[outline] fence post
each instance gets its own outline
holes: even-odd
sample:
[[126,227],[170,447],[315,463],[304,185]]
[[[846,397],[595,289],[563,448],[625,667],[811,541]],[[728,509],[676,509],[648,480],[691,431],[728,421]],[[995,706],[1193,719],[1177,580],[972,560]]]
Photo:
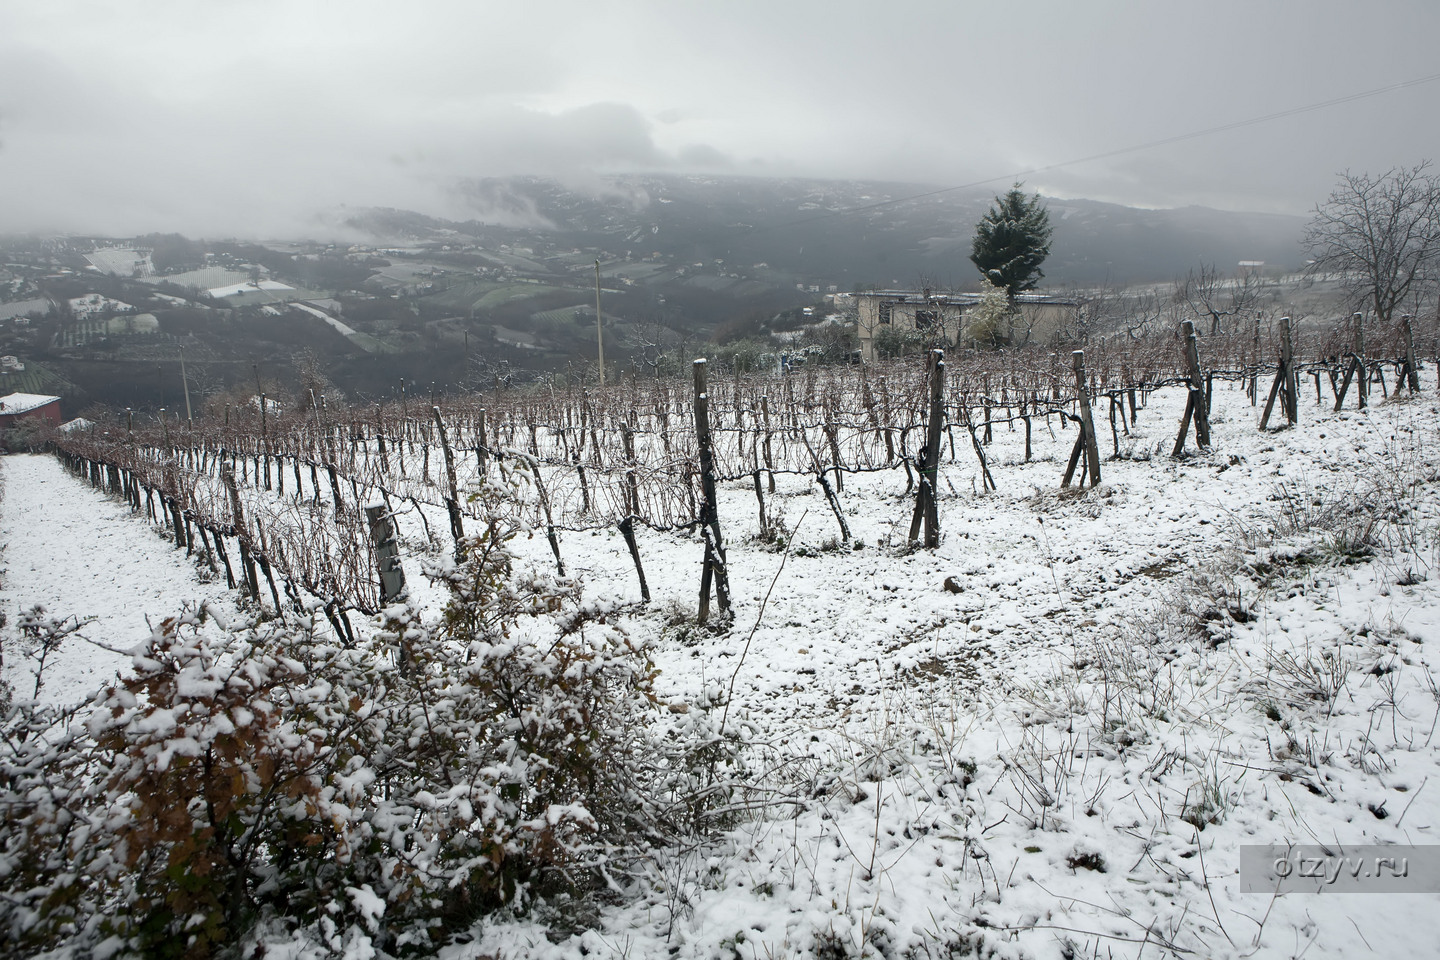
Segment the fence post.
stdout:
[[1254,321],[1253,351],[1251,360],[1252,370],[1249,385],[1250,400],[1252,407],[1258,406],[1258,375],[1260,367],[1261,339],[1261,318],[1257,316]]
[[1351,316],[1354,327],[1354,343],[1353,352],[1336,397],[1335,412],[1340,410],[1352,379],[1359,373],[1357,385],[1359,409],[1365,409],[1368,390],[1368,372],[1365,365],[1364,354],[1363,313],[1357,312]]
[[705,542],[705,554],[701,583],[697,621],[702,624],[708,621],[712,580],[714,584],[720,615],[728,614],[730,605],[729,588],[724,547],[719,523],[713,451],[709,426],[709,411],[707,379],[707,361],[702,358],[693,361],[694,393],[694,416],[699,457],[702,498],[699,518]]
[[[630,515],[638,515],[640,510],[636,472],[637,464],[632,426],[628,419],[619,422],[625,459],[625,482],[624,493],[626,513]],[[629,416],[634,416],[633,410]]]
[[476,451],[480,476],[486,477],[488,470],[489,449],[487,435],[487,422],[486,409],[482,408],[478,411],[477,420],[477,440]]
[[838,443],[838,427],[835,421],[835,408],[827,405],[826,418],[824,429],[827,438],[833,464],[836,492],[844,492],[841,455]]
[[446,504],[457,557],[462,555],[464,534],[462,518],[458,503],[458,488],[455,470],[453,453],[438,405],[432,405],[432,413],[443,452],[448,489]]
[[915,543],[923,522],[925,548],[938,547],[940,535],[938,512],[938,466],[940,458],[940,436],[943,425],[945,366],[942,349],[932,349],[927,358],[927,371],[929,382],[929,406],[926,429],[926,441],[917,458],[919,482],[909,536],[910,543]]
[[1199,366],[1197,338],[1192,320],[1181,322],[1185,340],[1184,348],[1189,386],[1186,406],[1178,436],[1171,457],[1179,457],[1183,451],[1187,433],[1193,417],[1197,447],[1208,448],[1210,444],[1208,410],[1209,405],[1205,380]]
[[760,403],[764,427],[763,453],[768,482],[768,491],[773,495],[776,491],[774,472],[772,446],[772,436],[768,395],[761,395]]
[[269,492],[272,488],[270,469],[270,445],[268,439],[268,400],[265,393],[259,392],[261,420],[261,442],[264,465],[264,479],[263,483],[264,489]]
[[1072,352],[1072,363],[1080,412],[1080,428],[1062,482],[1062,487],[1069,486],[1078,463],[1084,456],[1085,468],[1082,472],[1081,485],[1088,473],[1091,487],[1098,485],[1101,479],[1099,454],[1089,397],[1089,389],[1085,370],[1083,349]]
[[[1292,425],[1298,423],[1298,379],[1295,374],[1291,333],[1291,319],[1284,316],[1281,320],[1281,350],[1279,367],[1264,409],[1260,425],[1261,430],[1266,429],[1275,401],[1279,397],[1288,422]],[[1336,409],[1343,400],[1345,389],[1342,385]],[[1351,372],[1347,372],[1345,384],[1349,382]],[[1354,369],[1357,359],[1352,361],[1351,373]],[[1364,392],[1362,387],[1361,391],[1362,407]],[[1364,361],[1359,361],[1362,371]]]
[[372,503],[365,506],[364,510],[377,559],[380,583],[380,598],[383,605],[399,599],[405,592],[405,578],[398,554],[398,544],[392,519],[389,512],[383,503]]
[[1292,336],[1292,319],[1284,316],[1281,320],[1282,336],[1282,361],[1286,374],[1286,383],[1285,408],[1288,422],[1292,425],[1298,423],[1298,376],[1295,369]]
[[1405,351],[1405,375],[1411,393],[1419,393],[1420,385],[1418,373],[1418,365],[1415,353],[1413,338],[1412,318],[1411,314],[1403,314],[1401,320]]
[[233,468],[230,464],[222,461],[220,470],[222,481],[228,491],[232,512],[232,524],[239,536],[243,537],[246,530],[242,506]]

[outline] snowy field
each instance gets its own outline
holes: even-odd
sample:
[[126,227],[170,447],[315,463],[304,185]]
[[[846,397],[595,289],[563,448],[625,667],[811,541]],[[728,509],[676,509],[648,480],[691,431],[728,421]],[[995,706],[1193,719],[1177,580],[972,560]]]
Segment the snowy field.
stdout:
[[270,280],[248,281],[211,288],[205,291],[210,297],[223,298],[258,291],[286,291],[296,289],[291,286],[278,281]]
[[[458,960],[504,957],[1322,957],[1430,955],[1440,931],[1440,893],[1244,893],[1238,871],[1242,844],[1419,844],[1440,858],[1440,743],[1440,412],[1431,393],[1335,414],[1302,398],[1298,428],[1260,433],[1247,397],[1216,384],[1210,453],[1171,460],[1184,393],[1155,393],[1095,490],[1060,492],[1058,480],[1075,434],[1035,428],[1036,460],[1023,464],[1022,434],[999,427],[987,452],[999,491],[985,494],[966,436],[941,468],[941,547],[931,552],[904,549],[912,504],[899,471],[847,476],[840,498],[854,542],[846,544],[824,498],[808,478],[782,477],[771,503],[790,531],[788,552],[761,542],[749,481],[722,486],[719,511],[728,543],[735,625],[717,634],[693,622],[703,547],[696,537],[641,531],[640,546],[654,601],[632,607],[625,629],[652,647],[663,695],[722,710],[745,735],[756,798],[723,836],[705,845],[656,851],[647,868],[625,879],[580,932],[546,914],[491,920],[440,955]],[[148,635],[145,621],[223,593],[125,507],[73,479],[48,457],[0,459],[3,610],[9,624],[36,602],[55,615],[89,618],[83,635],[121,651]],[[560,549],[588,597],[637,603],[639,588],[622,539],[614,531],[563,535]],[[72,637],[47,670],[44,697],[75,702],[126,663],[126,658]],[[419,576],[424,538],[401,518],[407,576],[434,613],[441,594]],[[8,642],[5,672],[22,694],[30,664]],[[554,566],[543,535],[520,545],[531,563]],[[267,957],[309,956],[306,946],[275,942]],[[1107,424],[1098,424],[1103,456],[1113,453]]]
[[[202,583],[182,552],[134,518],[120,503],[75,480],[53,456],[15,455],[0,460],[0,600],[7,625],[14,626],[19,615],[39,604],[52,616],[75,617],[85,623],[80,635],[121,651],[141,646],[151,634],[145,618],[157,619],[207,600],[234,611],[223,582]],[[51,703],[69,703],[87,696],[128,664],[128,657],[75,638],[57,651],[46,664],[41,699]],[[6,657],[7,677],[22,695],[34,692],[33,667],[12,656]],[[7,635],[6,653],[14,648]]]

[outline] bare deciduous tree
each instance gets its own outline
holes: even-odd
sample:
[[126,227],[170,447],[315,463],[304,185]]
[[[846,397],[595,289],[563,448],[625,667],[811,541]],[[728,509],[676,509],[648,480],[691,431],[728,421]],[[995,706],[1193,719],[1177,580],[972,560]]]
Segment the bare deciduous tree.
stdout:
[[1381,322],[1389,322],[1396,308],[1440,275],[1440,177],[1428,173],[1429,160],[1412,167],[1394,168],[1378,176],[1345,172],[1327,202],[1317,207],[1304,239],[1312,255],[1310,273],[1334,273],[1358,304],[1369,306]]
[[1198,270],[1191,270],[1183,281],[1176,281],[1175,299],[1185,304],[1199,321],[1209,321],[1209,333],[1213,336],[1220,334],[1222,321],[1232,317],[1238,318],[1253,314],[1261,300],[1261,281],[1255,272],[1247,272],[1233,280],[1223,277],[1215,265],[1202,263]]

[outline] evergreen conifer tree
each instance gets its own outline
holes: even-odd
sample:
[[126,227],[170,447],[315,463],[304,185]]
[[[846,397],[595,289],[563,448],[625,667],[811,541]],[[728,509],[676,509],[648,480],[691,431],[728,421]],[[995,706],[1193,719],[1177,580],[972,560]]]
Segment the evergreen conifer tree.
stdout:
[[1046,208],[1042,205],[1038,194],[1027,198],[1018,183],[1002,197],[997,197],[986,214],[977,224],[970,259],[990,283],[1004,289],[1009,297],[1034,288],[1043,275],[1040,267],[1050,251],[1052,229]]

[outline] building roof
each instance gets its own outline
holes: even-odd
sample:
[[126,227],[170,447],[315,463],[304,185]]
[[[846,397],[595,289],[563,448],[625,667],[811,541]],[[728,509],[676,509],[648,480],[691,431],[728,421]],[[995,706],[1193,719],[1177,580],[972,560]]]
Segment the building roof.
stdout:
[[[974,305],[980,302],[982,294],[973,292],[944,294],[931,292],[928,297],[924,291],[904,290],[877,290],[855,293],[855,297],[867,297],[911,303],[921,303],[930,302],[942,304]],[[1033,304],[1074,305],[1080,302],[1074,298],[1038,293],[1021,293],[1015,295],[1013,299],[1016,303]]]
[[18,393],[13,393],[0,398],[0,415],[12,415],[24,413],[40,408],[52,402],[57,402],[62,398],[54,396]]

